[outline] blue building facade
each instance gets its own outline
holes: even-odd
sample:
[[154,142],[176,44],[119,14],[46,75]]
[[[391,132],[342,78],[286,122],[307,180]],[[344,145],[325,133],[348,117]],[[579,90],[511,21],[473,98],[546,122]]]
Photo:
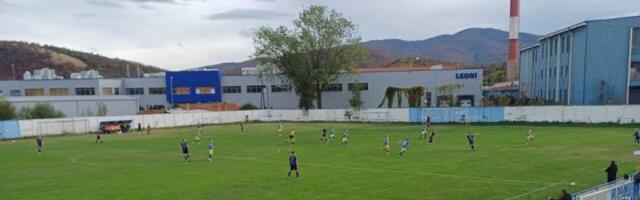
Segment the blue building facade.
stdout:
[[166,93],[167,102],[173,105],[175,104],[192,103],[202,103],[221,102],[222,98],[221,81],[222,75],[220,71],[180,71],[176,72],[166,72],[165,77]]
[[640,104],[640,16],[586,21],[549,34],[539,39],[539,43],[520,49],[520,92],[530,98],[542,99],[561,104],[572,105],[632,104]]

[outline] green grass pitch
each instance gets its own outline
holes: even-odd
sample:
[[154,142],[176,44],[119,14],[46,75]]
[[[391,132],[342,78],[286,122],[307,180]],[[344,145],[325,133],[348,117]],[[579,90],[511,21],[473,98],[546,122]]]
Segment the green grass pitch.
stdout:
[[[94,144],[95,135],[84,135],[45,137],[45,146],[43,155],[37,155],[34,139],[0,142],[0,199],[262,199],[428,199],[449,200],[472,199],[545,199],[550,196],[557,196],[562,187],[574,192],[605,182],[604,169],[612,159],[619,162],[619,175],[633,171],[640,163],[631,153],[639,148],[632,143],[632,127],[581,125],[434,125],[440,131],[433,144],[418,140],[420,126],[408,124],[312,123],[284,123],[284,136],[278,137],[275,123],[245,123],[245,134],[240,136],[238,124],[216,125],[205,126],[201,145],[191,143],[194,127],[153,130],[150,136],[139,133],[103,136],[104,144]],[[336,143],[321,144],[319,141],[323,127],[334,127],[338,138],[344,129],[349,129],[351,143],[345,148]],[[288,157],[291,150],[296,150],[300,162],[301,180],[287,179]],[[184,162],[178,144],[183,137],[189,139],[192,156],[192,162]],[[212,162],[207,161],[207,138],[215,139],[217,158]],[[469,129],[476,132],[477,151],[471,152],[464,137]],[[383,135],[390,133],[392,154],[388,156],[381,150]],[[407,137],[412,143],[405,157],[398,157],[399,143]],[[286,135],[293,127],[297,133],[297,144],[285,144]],[[532,128],[537,139],[532,143],[526,144],[526,130]]]

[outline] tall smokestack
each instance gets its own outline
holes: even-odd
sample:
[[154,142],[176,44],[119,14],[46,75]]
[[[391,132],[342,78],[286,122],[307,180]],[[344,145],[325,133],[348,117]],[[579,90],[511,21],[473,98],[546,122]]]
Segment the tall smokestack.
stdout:
[[519,79],[519,24],[520,0],[510,0],[510,22],[508,52],[507,75],[507,79],[512,81]]

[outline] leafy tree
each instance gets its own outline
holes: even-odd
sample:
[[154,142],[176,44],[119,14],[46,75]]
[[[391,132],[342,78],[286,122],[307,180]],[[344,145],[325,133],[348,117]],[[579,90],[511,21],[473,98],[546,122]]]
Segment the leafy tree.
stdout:
[[19,114],[19,118],[22,119],[38,119],[57,118],[61,118],[65,117],[64,113],[58,110],[55,110],[50,104],[46,103],[37,103],[35,106],[31,107],[24,107],[20,109]]
[[438,103],[441,104],[446,104],[449,106],[454,106],[456,103],[454,99],[453,94],[463,87],[463,85],[461,84],[447,84],[436,87],[436,90],[438,98]]
[[97,104],[97,115],[100,116],[107,116],[108,112],[108,108],[107,108],[106,104],[105,104],[101,102],[100,102],[98,103]]
[[423,99],[426,90],[424,87],[420,86],[416,86],[411,88],[405,89],[405,93],[407,96],[408,102],[410,107],[414,107],[414,108],[418,107],[422,107]]
[[511,104],[511,100],[512,100],[510,96],[508,96],[504,95],[506,96],[501,96],[498,100],[499,105],[502,106],[510,106]]
[[257,30],[254,37],[255,50],[254,57],[264,66],[262,72],[279,72],[275,74],[267,74],[281,77],[293,85],[296,93],[300,96],[299,107],[307,110],[313,106],[313,100],[317,100],[317,108],[322,108],[322,90],[331,82],[338,78],[339,74],[353,72],[356,64],[366,56],[367,51],[358,43],[362,40],[358,33],[357,26],[335,10],[329,10],[326,6],[312,5],[301,12],[298,19],[294,20],[292,29],[281,25],[276,28],[262,27]]
[[4,97],[0,96],[0,121],[3,120],[11,120],[16,119],[16,110],[14,106],[3,98]]
[[364,104],[361,98],[361,92],[362,88],[359,87],[356,83],[352,89],[352,96],[349,100],[349,103],[352,109],[353,108],[355,110],[361,110]]

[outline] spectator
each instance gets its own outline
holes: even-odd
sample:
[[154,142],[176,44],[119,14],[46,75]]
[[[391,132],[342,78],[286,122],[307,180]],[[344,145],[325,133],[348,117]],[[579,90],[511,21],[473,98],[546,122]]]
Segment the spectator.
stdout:
[[610,183],[615,181],[618,169],[616,164],[615,161],[612,160],[609,166],[605,171],[607,174],[607,182]]
[[566,189],[563,189],[562,191],[562,195],[558,198],[557,199],[551,198],[549,199],[552,200],[572,200],[572,196],[569,194],[568,193]]
[[623,174],[623,177],[624,181],[628,181],[629,179],[629,175],[627,174]]
[[640,184],[640,167],[638,167],[638,168],[635,175],[634,176],[634,182],[636,185]]

